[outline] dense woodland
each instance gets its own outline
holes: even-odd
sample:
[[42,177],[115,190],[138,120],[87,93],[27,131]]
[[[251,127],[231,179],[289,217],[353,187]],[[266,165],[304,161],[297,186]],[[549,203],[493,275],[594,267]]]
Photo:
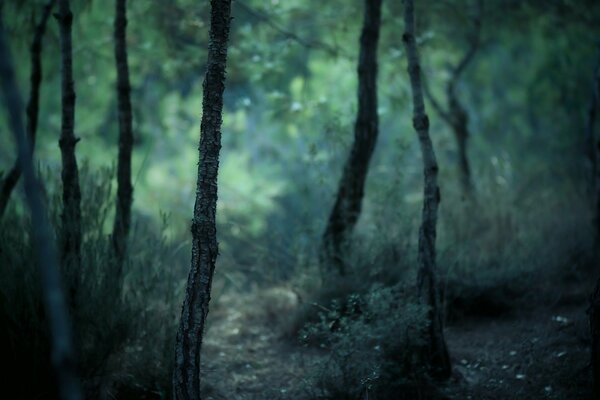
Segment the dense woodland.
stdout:
[[272,399],[373,400],[600,399],[600,3],[593,0],[233,0],[190,1],[0,0],[0,361],[3,373],[0,397],[14,399],[156,399],[199,400]]

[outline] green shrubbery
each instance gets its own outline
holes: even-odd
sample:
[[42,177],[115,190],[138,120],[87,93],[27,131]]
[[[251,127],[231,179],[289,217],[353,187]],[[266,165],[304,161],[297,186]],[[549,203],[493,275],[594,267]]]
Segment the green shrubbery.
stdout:
[[[113,201],[111,190],[111,171],[105,170],[95,173],[83,168],[82,175],[82,214],[83,238],[81,271],[62,271],[63,282],[74,327],[79,369],[87,396],[94,398],[117,392],[128,393],[134,399],[153,392],[156,396],[167,392],[171,358],[179,306],[181,276],[187,263],[180,267],[178,257],[186,252],[166,242],[159,228],[135,222],[131,238],[123,282],[118,282],[111,264],[111,247],[109,232],[112,222]],[[17,398],[51,398],[54,390],[50,367],[48,334],[40,293],[38,271],[29,237],[31,220],[14,205],[15,199],[0,224],[0,336],[2,370],[9,372],[5,382]],[[61,204],[54,178],[50,177],[46,197],[52,219],[57,227]],[[168,266],[164,260],[172,260]]]
[[425,339],[427,308],[419,303],[413,291],[399,286],[385,287],[377,285],[363,295],[354,294],[341,301],[334,301],[326,311],[320,313],[320,320],[315,323],[308,323],[300,333],[301,340],[305,343],[316,344],[327,352],[311,370],[312,374],[308,379],[308,387],[312,398],[327,399],[365,399],[368,392],[376,398],[392,398],[379,396],[388,396],[396,391],[401,392],[426,377],[418,358]]

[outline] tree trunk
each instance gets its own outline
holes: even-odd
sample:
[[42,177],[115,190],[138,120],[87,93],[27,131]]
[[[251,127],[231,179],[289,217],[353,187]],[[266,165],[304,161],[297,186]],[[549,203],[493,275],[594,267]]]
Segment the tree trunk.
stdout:
[[65,400],[78,400],[82,399],[81,389],[75,369],[76,364],[72,344],[72,336],[67,309],[61,287],[57,256],[52,231],[45,207],[39,192],[39,184],[35,176],[32,158],[32,145],[25,133],[21,118],[22,108],[22,103],[16,83],[14,71],[9,50],[5,41],[3,29],[0,25],[0,81],[2,88],[3,97],[8,113],[10,127],[18,147],[19,167],[24,176],[24,184],[27,203],[31,213],[32,229],[32,235],[31,239],[36,252],[38,266],[40,270],[42,294],[47,319],[50,326],[51,359],[55,375],[58,381],[59,398]]
[[127,249],[127,244],[130,226],[133,190],[131,180],[131,158],[133,142],[132,119],[129,76],[127,57],[126,34],[127,19],[126,14],[126,0],[117,0],[116,5],[114,25],[115,57],[116,62],[117,80],[118,117],[119,127],[119,145],[117,175],[118,186],[115,218],[113,227],[112,242],[116,265],[116,278],[121,281],[123,264]]
[[[72,43],[71,39],[72,17],[69,0],[60,0],[58,18],[60,29],[62,92],[62,123],[59,144],[62,158],[63,210],[61,216],[62,227],[60,252],[63,265],[71,273],[78,271],[81,261],[81,243],[82,239],[81,224],[81,195],[79,183],[78,168],[75,152],[75,146],[79,139],[74,135],[75,105],[75,96],[72,72]],[[77,287],[76,283],[70,282],[69,293],[72,299]]]
[[364,22],[360,39],[360,51],[357,71],[358,75],[358,110],[354,133],[354,142],[349,156],[346,162],[340,182],[335,202],[322,238],[321,253],[321,263],[324,265],[329,263],[333,264],[341,275],[345,274],[346,268],[343,256],[343,246],[358,220],[361,211],[365,182],[371,157],[375,147],[378,133],[377,94],[377,48],[379,36],[381,16],[381,0],[365,0]]
[[227,45],[230,27],[231,0],[211,0],[211,23],[206,76],[203,85],[203,111],[201,123],[197,188],[192,225],[192,252],[191,269],[189,274],[179,327],[176,338],[175,361],[173,376],[173,392],[175,400],[200,400],[200,370],[202,337],[209,306],[211,285],[218,251],[216,236],[216,226],[217,180],[221,134],[223,99],[227,53]]
[[447,107],[444,110],[441,105],[436,101],[431,92],[429,92],[425,86],[425,93],[436,111],[449,126],[452,130],[457,144],[458,160],[458,167],[463,195],[471,196],[473,188],[470,164],[467,152],[467,144],[470,133],[468,127],[468,112],[462,104],[456,92],[456,87],[459,83],[463,73],[473,60],[479,48],[481,32],[483,9],[483,0],[476,0],[476,14],[473,18],[474,29],[470,36],[470,45],[463,57],[453,69],[450,79],[446,86]]
[[[35,143],[39,109],[39,96],[42,77],[42,71],[41,56],[43,39],[50,14],[56,0],[49,0],[44,7],[41,19],[36,26],[34,36],[30,48],[31,61],[30,88],[30,95],[26,110],[27,116],[27,131],[30,143],[33,151]],[[17,160],[7,175],[2,181],[0,189],[0,219],[4,213],[13,190],[17,183],[21,175],[21,169]]]
[[[594,210],[595,246],[596,253],[600,254],[600,171],[598,164],[600,157],[600,139],[595,132],[596,118],[600,109],[600,45],[599,45],[596,65],[594,71],[592,86],[592,93],[588,109],[585,135],[588,148],[588,156],[593,167],[593,176]],[[600,255],[596,256],[600,261]]]
[[[600,265],[600,170],[598,164],[598,160],[600,160],[600,140],[595,133],[596,117],[600,108],[600,44],[598,50],[597,62],[594,71],[592,86],[592,92],[587,117],[585,135],[588,156],[593,169],[593,182],[592,186],[594,199],[594,216],[593,221],[595,238],[594,239],[593,258],[595,265]],[[592,344],[591,349],[591,360],[594,398],[600,398],[600,280],[598,280],[595,290],[591,297],[591,303],[588,311]]]
[[448,94],[449,112],[452,121],[451,125],[457,145],[458,157],[458,164],[460,176],[461,186],[464,194],[468,196],[472,193],[472,183],[470,163],[467,154],[467,141],[470,135],[468,127],[468,114],[456,95],[454,88],[456,81],[449,83],[447,94]]
[[431,308],[428,314],[429,320],[429,334],[427,350],[427,356],[431,365],[433,375],[442,379],[448,378],[451,372],[450,360],[444,337],[442,311],[436,280],[436,254],[435,249],[437,214],[440,200],[440,191],[437,183],[438,167],[432,142],[429,133],[429,122],[424,105],[420,69],[415,37],[414,5],[412,0],[405,0],[404,5],[405,32],[403,36],[408,63],[407,70],[410,78],[413,106],[413,124],[419,140],[424,166],[424,201],[422,215],[422,222],[419,233],[418,250],[418,258],[419,266],[417,286],[420,298]]

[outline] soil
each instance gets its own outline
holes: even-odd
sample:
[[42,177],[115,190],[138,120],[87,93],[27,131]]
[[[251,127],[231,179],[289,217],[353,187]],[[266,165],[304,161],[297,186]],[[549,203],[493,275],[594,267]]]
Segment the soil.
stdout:
[[[555,291],[558,285],[538,289],[539,297],[534,304],[501,316],[471,318],[453,322],[445,331],[453,362],[453,378],[439,387],[441,393],[448,399],[464,400],[555,399],[576,400],[591,399],[591,376],[587,314],[587,295],[594,285],[588,280],[560,285],[562,292]],[[273,288],[246,294],[225,293],[219,298],[210,314],[212,322],[205,339],[203,351],[204,377],[204,392],[206,400],[235,399],[310,399],[310,390],[305,380],[312,362],[325,355],[317,350],[300,346],[295,339],[285,332],[298,301],[294,292],[283,288]],[[257,313],[250,313],[251,309],[264,309]]]

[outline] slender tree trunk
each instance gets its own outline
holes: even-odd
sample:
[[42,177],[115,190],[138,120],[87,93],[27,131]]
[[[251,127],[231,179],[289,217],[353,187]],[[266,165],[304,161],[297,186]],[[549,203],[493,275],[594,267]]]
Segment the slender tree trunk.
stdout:
[[418,250],[418,257],[419,267],[417,284],[420,297],[430,308],[429,314],[429,333],[427,354],[434,375],[440,378],[448,378],[451,372],[451,365],[443,331],[442,309],[436,281],[436,253],[435,249],[437,214],[440,200],[440,193],[437,181],[438,167],[432,142],[429,133],[429,121],[425,109],[422,90],[421,75],[415,37],[415,28],[414,5],[412,0],[404,0],[404,6],[405,32],[402,37],[406,48],[408,64],[407,70],[410,78],[413,106],[413,124],[419,140],[424,166],[424,201],[422,215],[422,222],[419,233]]
[[358,75],[358,112],[354,132],[354,142],[349,156],[344,167],[335,202],[322,238],[321,253],[321,264],[332,263],[341,275],[345,274],[346,268],[343,256],[343,246],[358,220],[361,211],[365,182],[371,157],[375,148],[378,132],[377,97],[377,48],[380,28],[382,0],[365,0],[364,22],[360,39],[360,51],[357,71]]
[[[42,71],[41,56],[43,39],[50,14],[56,0],[49,0],[44,7],[41,19],[36,26],[34,36],[30,48],[31,61],[30,88],[30,95],[26,110],[27,116],[27,132],[33,150],[35,142],[39,109],[39,96],[42,77]],[[5,178],[2,180],[0,188],[0,219],[4,213],[13,190],[17,183],[21,175],[21,169],[17,160]]]
[[[62,224],[60,254],[62,262],[69,272],[78,271],[81,261],[81,243],[82,239],[81,224],[81,195],[79,183],[78,168],[75,152],[75,146],[79,139],[75,135],[74,131],[75,113],[75,97],[72,66],[72,46],[71,35],[73,18],[70,8],[70,0],[60,0],[58,18],[60,30],[62,88],[62,121],[61,134],[59,142],[62,160],[63,208],[61,219]],[[76,283],[71,282],[69,291],[72,298],[76,289]]]
[[130,226],[133,191],[131,180],[131,158],[133,142],[132,117],[130,94],[131,90],[129,80],[129,74],[127,57],[126,34],[127,19],[126,14],[126,0],[116,0],[116,5],[114,25],[115,54],[117,75],[117,88],[119,135],[119,144],[117,178],[118,186],[115,218],[113,227],[112,242],[116,265],[116,277],[121,281],[123,264],[127,249],[127,245]]
[[227,45],[230,27],[231,0],[211,0],[211,22],[206,76],[203,85],[203,111],[201,123],[197,188],[192,225],[192,258],[180,323],[176,338],[175,361],[173,376],[173,392],[175,400],[200,400],[200,370],[202,337],[209,306],[211,285],[218,251],[216,236],[216,224],[217,182],[221,134],[223,99],[227,53]]
[[[594,238],[593,259],[596,265],[600,265],[600,170],[598,164],[598,160],[600,160],[600,141],[595,132],[596,118],[600,109],[600,45],[599,43],[597,61],[594,71],[592,86],[592,92],[588,109],[585,133],[587,155],[592,166],[593,170],[593,182],[592,186],[594,198],[594,216],[593,221],[595,238]],[[592,295],[590,307],[588,311],[589,315],[590,330],[592,342],[591,349],[591,358],[593,385],[594,398],[600,398],[600,278]]]
[[594,398],[596,399],[600,398],[600,280],[597,281],[596,287],[591,297],[590,308],[588,309],[591,340],[591,355],[592,377]]
[[597,50],[598,51],[597,60],[593,77],[591,98],[588,108],[585,134],[588,158],[593,167],[593,190],[595,203],[594,208],[595,247],[598,253],[600,253],[600,168],[598,168],[598,162],[600,159],[600,141],[595,132],[596,120],[600,107],[600,43]]
[[470,135],[468,127],[468,114],[456,95],[454,87],[456,82],[455,80],[448,85],[447,96],[448,94],[449,114],[452,119],[451,127],[457,144],[458,160],[458,165],[462,190],[464,195],[470,195],[472,192],[472,183],[470,163],[467,154],[467,142]]
[[51,228],[45,207],[39,192],[39,184],[35,176],[32,158],[32,143],[28,140],[21,119],[22,103],[16,83],[14,71],[9,50],[5,41],[3,29],[0,25],[0,80],[4,102],[8,112],[10,128],[13,134],[18,147],[18,157],[20,168],[24,176],[24,184],[27,203],[30,210],[32,223],[32,240],[37,256],[37,262],[40,270],[43,298],[46,314],[50,326],[51,342],[51,360],[58,381],[59,397],[64,400],[81,400],[82,396],[79,381],[75,369],[76,364],[72,345],[70,324],[63,294],[61,288],[59,271],[56,251]]
[[446,86],[447,106],[445,110],[433,96],[431,92],[424,85],[425,93],[436,111],[449,126],[452,130],[457,144],[458,160],[458,167],[462,189],[464,194],[468,196],[472,194],[473,188],[470,163],[467,152],[467,145],[470,134],[468,126],[469,117],[466,109],[461,102],[456,92],[456,86],[459,84],[462,74],[471,63],[479,49],[482,23],[483,9],[483,0],[476,0],[476,10],[473,19],[473,30],[470,36],[470,45],[463,57],[453,69],[450,79]]

